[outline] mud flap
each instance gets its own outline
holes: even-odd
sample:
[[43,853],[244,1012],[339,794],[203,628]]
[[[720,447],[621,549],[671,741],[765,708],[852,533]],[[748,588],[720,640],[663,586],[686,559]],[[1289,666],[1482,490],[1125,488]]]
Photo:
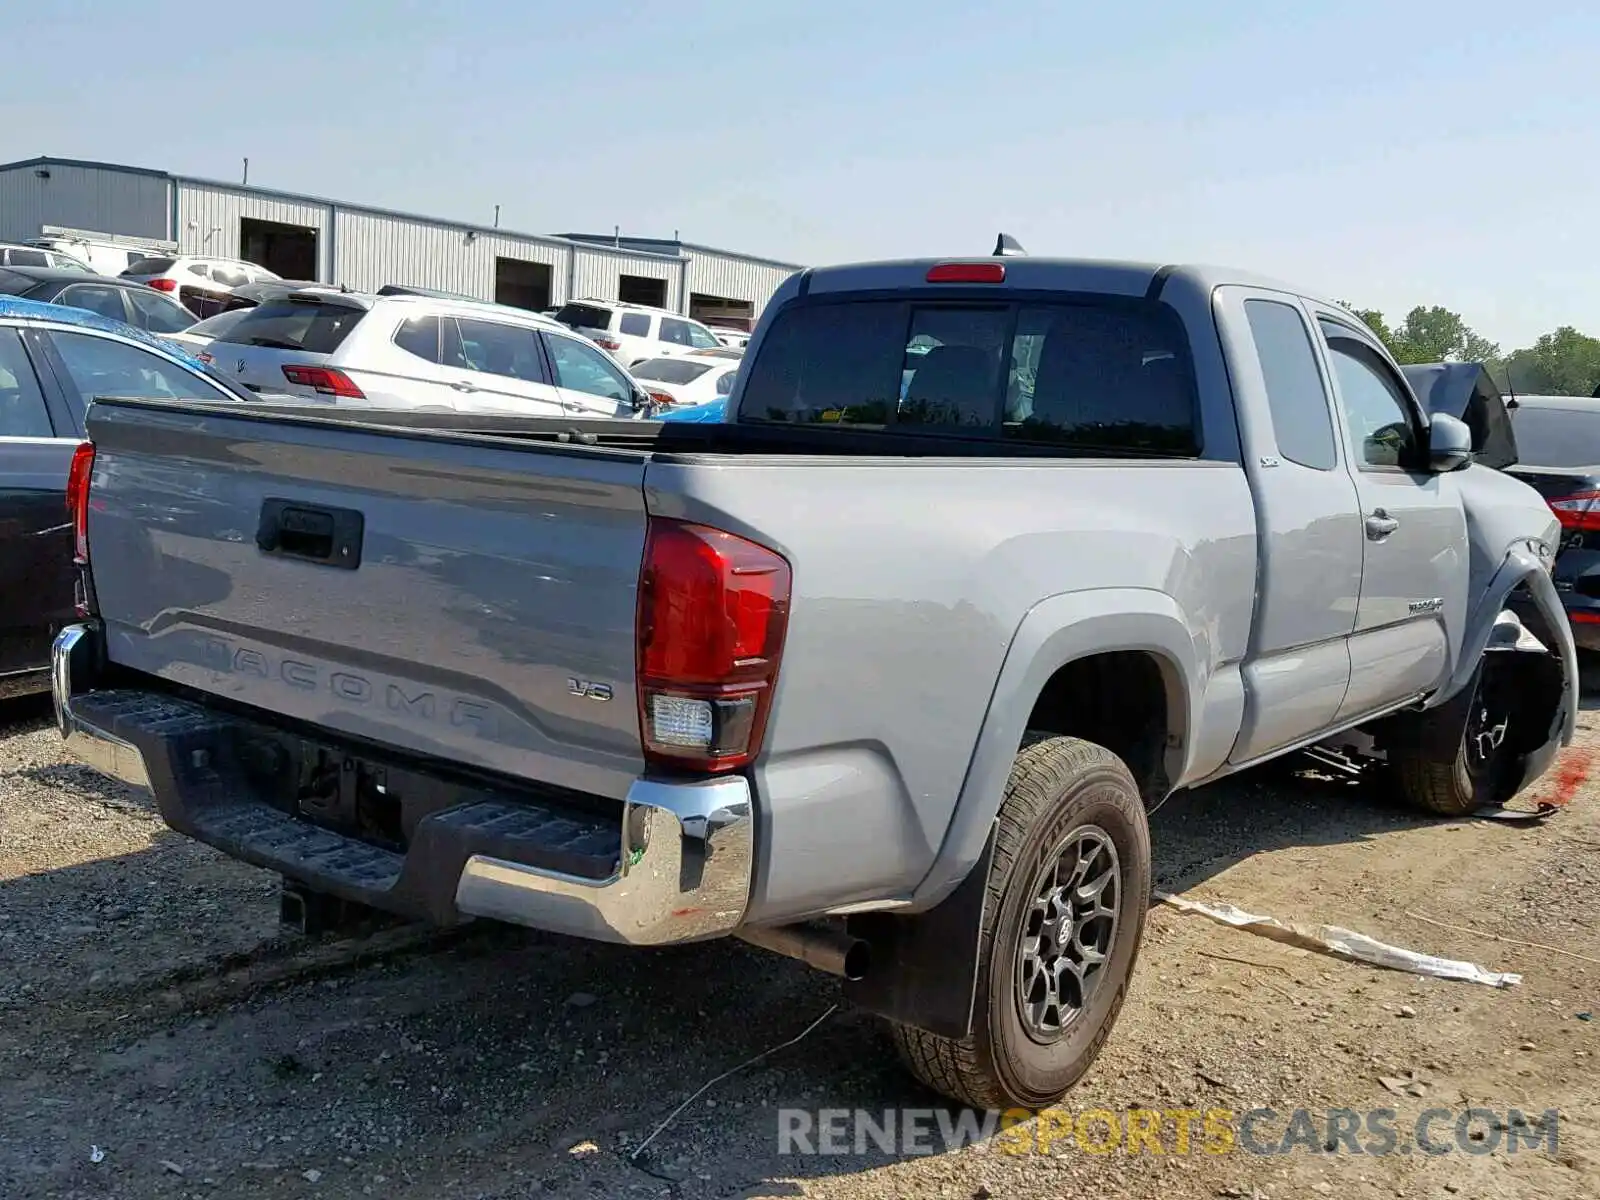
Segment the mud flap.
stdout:
[[848,931],[871,944],[871,966],[863,980],[844,983],[844,994],[853,1005],[886,1018],[948,1038],[963,1039],[971,1031],[979,948],[993,847],[992,832],[977,863],[955,890],[935,907],[924,912],[904,915],[885,912],[860,914],[847,918]]

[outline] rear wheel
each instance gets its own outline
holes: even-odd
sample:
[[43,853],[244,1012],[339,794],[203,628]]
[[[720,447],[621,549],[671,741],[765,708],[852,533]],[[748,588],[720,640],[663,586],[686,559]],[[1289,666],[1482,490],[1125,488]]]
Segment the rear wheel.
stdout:
[[[1453,755],[1447,758],[1420,748],[1402,752],[1394,763],[1402,797],[1415,807],[1444,816],[1464,816],[1486,805],[1501,804],[1515,791],[1514,756],[1507,735],[1514,717],[1513,699],[1503,674],[1486,661],[1477,672],[1462,734]],[[1434,719],[1445,719],[1442,708]]]
[[1108,750],[1076,738],[1030,735],[1015,761],[998,818],[980,944],[972,1030],[965,1038],[946,1038],[900,1024],[892,1028],[897,1047],[915,1076],[953,1100],[978,1108],[1043,1108],[1058,1101],[1093,1063],[1118,1017],[1137,955],[1150,890],[1150,846],[1143,802],[1126,766]]

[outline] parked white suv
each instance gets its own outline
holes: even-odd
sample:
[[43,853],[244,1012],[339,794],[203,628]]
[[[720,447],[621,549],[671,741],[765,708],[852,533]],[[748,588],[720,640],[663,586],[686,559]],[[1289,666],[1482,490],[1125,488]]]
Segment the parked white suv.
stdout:
[[261,266],[238,260],[189,256],[147,255],[130,264],[122,276],[162,291],[181,302],[198,317],[204,319],[222,311],[235,288],[246,284],[277,280],[281,277]]
[[382,296],[329,289],[303,289],[249,310],[199,355],[220,373],[254,392],[279,392],[351,406],[448,411],[513,413],[530,416],[632,417],[650,398],[614,360],[561,324],[534,313],[498,305],[406,295]]
[[612,301],[582,299],[569,302],[556,313],[556,320],[584,335],[628,366],[653,358],[678,356],[702,349],[714,349],[722,345],[709,328],[699,322],[667,310]]

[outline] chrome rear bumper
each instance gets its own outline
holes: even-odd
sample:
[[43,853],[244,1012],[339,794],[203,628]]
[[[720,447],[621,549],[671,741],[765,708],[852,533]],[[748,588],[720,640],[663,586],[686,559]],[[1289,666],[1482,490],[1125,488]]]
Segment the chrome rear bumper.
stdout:
[[586,877],[551,869],[548,862],[585,837],[593,845],[597,819],[571,821],[536,795],[463,791],[461,804],[422,818],[403,853],[382,849],[266,804],[231,764],[232,735],[243,722],[229,713],[156,691],[94,689],[103,654],[99,628],[93,623],[68,627],[54,640],[52,690],[56,721],[71,753],[100,772],[151,792],[171,828],[304,884],[391,912],[449,923],[464,916],[491,918],[544,930],[616,943],[651,945],[700,940],[729,933],[743,921],[753,878],[754,824],[749,784],[740,776],[678,782],[638,778],[631,786],[615,825],[615,869]]

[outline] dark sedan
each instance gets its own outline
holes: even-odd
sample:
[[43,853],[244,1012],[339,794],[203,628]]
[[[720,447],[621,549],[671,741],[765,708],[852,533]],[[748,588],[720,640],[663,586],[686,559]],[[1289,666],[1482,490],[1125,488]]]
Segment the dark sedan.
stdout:
[[144,332],[85,311],[0,295],[0,568],[9,584],[0,588],[0,698],[47,687],[51,637],[74,614],[74,530],[66,506],[69,469],[82,437],[87,406],[98,395],[244,402],[251,399],[174,346]]
[[82,309],[159,335],[178,332],[194,324],[197,318],[182,305],[160,293],[133,281],[59,269],[24,267],[0,267],[0,293],[42,302]]

